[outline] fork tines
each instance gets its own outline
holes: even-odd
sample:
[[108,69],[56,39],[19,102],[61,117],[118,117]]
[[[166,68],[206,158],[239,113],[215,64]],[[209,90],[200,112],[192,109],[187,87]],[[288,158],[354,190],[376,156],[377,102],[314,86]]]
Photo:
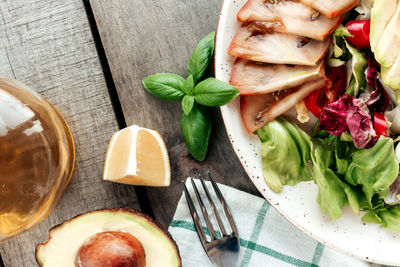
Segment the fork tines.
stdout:
[[[211,242],[218,239],[209,215],[198,190],[197,187],[192,178],[190,178],[194,191],[202,212],[205,221],[208,229],[211,236],[211,241],[209,242],[207,240],[199,217],[195,207],[192,199],[189,193],[184,181],[182,181],[186,198],[192,218],[193,218],[194,224],[202,244],[204,245]],[[205,193],[209,202],[214,215],[221,233],[223,237],[234,236],[238,237],[238,231],[228,206],[222,194],[213,178],[209,172],[208,174],[215,193],[220,202],[226,218],[230,226],[232,233],[228,234],[226,230],[216,207],[208,189],[203,179],[200,175],[200,180]]]

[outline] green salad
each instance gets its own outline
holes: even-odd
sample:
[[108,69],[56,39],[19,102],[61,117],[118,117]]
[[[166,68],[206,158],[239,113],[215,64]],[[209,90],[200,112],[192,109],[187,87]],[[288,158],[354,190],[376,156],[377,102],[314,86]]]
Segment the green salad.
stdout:
[[[237,19],[243,23],[232,40],[227,54],[238,57],[233,65],[230,82],[239,89],[241,96],[241,113],[243,124],[249,133],[256,133],[262,142],[262,166],[265,182],[275,192],[280,193],[285,185],[293,186],[303,181],[314,181],[318,189],[317,202],[323,212],[333,220],[341,216],[343,207],[349,205],[355,214],[362,214],[362,222],[377,223],[386,228],[400,231],[400,180],[399,176],[400,146],[395,150],[400,133],[400,1],[395,0],[279,1],[249,0],[237,14]],[[283,117],[285,112],[296,106],[298,120],[303,123],[312,118],[317,121],[310,135]]]
[[[317,202],[324,213],[334,220],[340,217],[344,206],[349,205],[355,214],[363,213],[362,222],[379,223],[382,227],[400,231],[400,219],[399,160],[396,155],[394,141],[399,133],[391,125],[396,125],[399,118],[390,114],[397,112],[399,87],[395,80],[400,78],[393,73],[400,74],[400,66],[394,65],[400,56],[400,46],[391,43],[398,34],[392,30],[389,17],[397,19],[396,24],[400,24],[400,6],[394,1],[379,1],[364,1],[344,15],[346,26],[340,25],[332,35],[331,52],[327,55],[325,72],[331,84],[313,92],[304,99],[307,109],[318,119],[311,137],[294,124],[279,116],[256,131],[262,143],[262,158],[265,181],[274,192],[281,192],[284,185],[294,185],[300,182],[313,180],[318,188]],[[365,13],[372,13],[372,17],[360,19]],[[390,68],[391,76],[384,73]],[[329,93],[334,96],[332,100],[328,98]],[[390,100],[390,94],[397,96]],[[386,27],[381,20],[386,20]],[[393,10],[387,9],[392,5]],[[343,82],[345,76],[347,81]]]
[[311,137],[294,124],[280,116],[256,131],[262,143],[262,164],[266,183],[275,192],[281,192],[284,185],[294,185],[300,182],[313,180],[319,189],[317,201],[323,212],[331,218],[336,219],[340,217],[342,207],[349,205],[357,216],[362,211],[366,212],[362,219],[365,222],[379,223],[383,226],[400,231],[400,206],[390,206],[384,203],[384,198],[391,193],[389,189],[398,176],[399,166],[394,150],[393,139],[381,135],[375,145],[369,148],[361,149],[356,148],[351,138],[347,137],[337,137],[322,131],[317,132]]

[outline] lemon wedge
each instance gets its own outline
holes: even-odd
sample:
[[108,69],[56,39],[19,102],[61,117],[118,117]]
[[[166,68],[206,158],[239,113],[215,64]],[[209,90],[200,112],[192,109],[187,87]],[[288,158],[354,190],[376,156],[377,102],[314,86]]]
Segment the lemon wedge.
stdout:
[[145,128],[140,127],[136,125],[132,125],[119,131],[112,136],[108,148],[106,156],[103,178],[104,180],[133,185],[162,186],[170,186],[170,166],[168,154],[164,141],[158,132]]

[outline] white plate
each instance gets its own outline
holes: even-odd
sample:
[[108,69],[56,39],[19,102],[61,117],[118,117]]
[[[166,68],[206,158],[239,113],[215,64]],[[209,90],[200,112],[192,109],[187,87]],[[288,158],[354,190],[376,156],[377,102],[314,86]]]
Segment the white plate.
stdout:
[[[357,216],[352,213],[351,209],[347,207],[343,209],[342,217],[334,222],[324,215],[316,202],[317,188],[313,182],[304,182],[294,186],[285,186],[283,192],[279,194],[272,192],[263,180],[261,160],[261,144],[257,136],[247,133],[241,121],[239,98],[221,109],[222,115],[229,138],[236,153],[248,175],[257,188],[261,193],[279,213],[294,225],[323,244],[360,259],[383,264],[396,265],[400,264],[400,254],[398,250],[400,243],[400,233],[385,229],[373,224],[365,224],[361,222],[361,216]],[[225,0],[222,8],[217,32],[215,65],[216,77],[221,80],[229,82],[232,65],[235,59],[226,53],[232,38],[240,24],[236,19],[236,13],[247,0]]]

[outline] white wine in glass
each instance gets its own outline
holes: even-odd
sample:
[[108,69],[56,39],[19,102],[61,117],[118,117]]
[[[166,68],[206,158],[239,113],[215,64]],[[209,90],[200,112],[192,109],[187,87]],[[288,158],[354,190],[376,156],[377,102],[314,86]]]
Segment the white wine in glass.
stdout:
[[0,241],[10,238],[36,225],[47,216],[57,203],[70,179],[73,171],[75,155],[74,145],[70,129],[61,114],[46,100],[40,97],[36,92],[13,80],[0,79]]

